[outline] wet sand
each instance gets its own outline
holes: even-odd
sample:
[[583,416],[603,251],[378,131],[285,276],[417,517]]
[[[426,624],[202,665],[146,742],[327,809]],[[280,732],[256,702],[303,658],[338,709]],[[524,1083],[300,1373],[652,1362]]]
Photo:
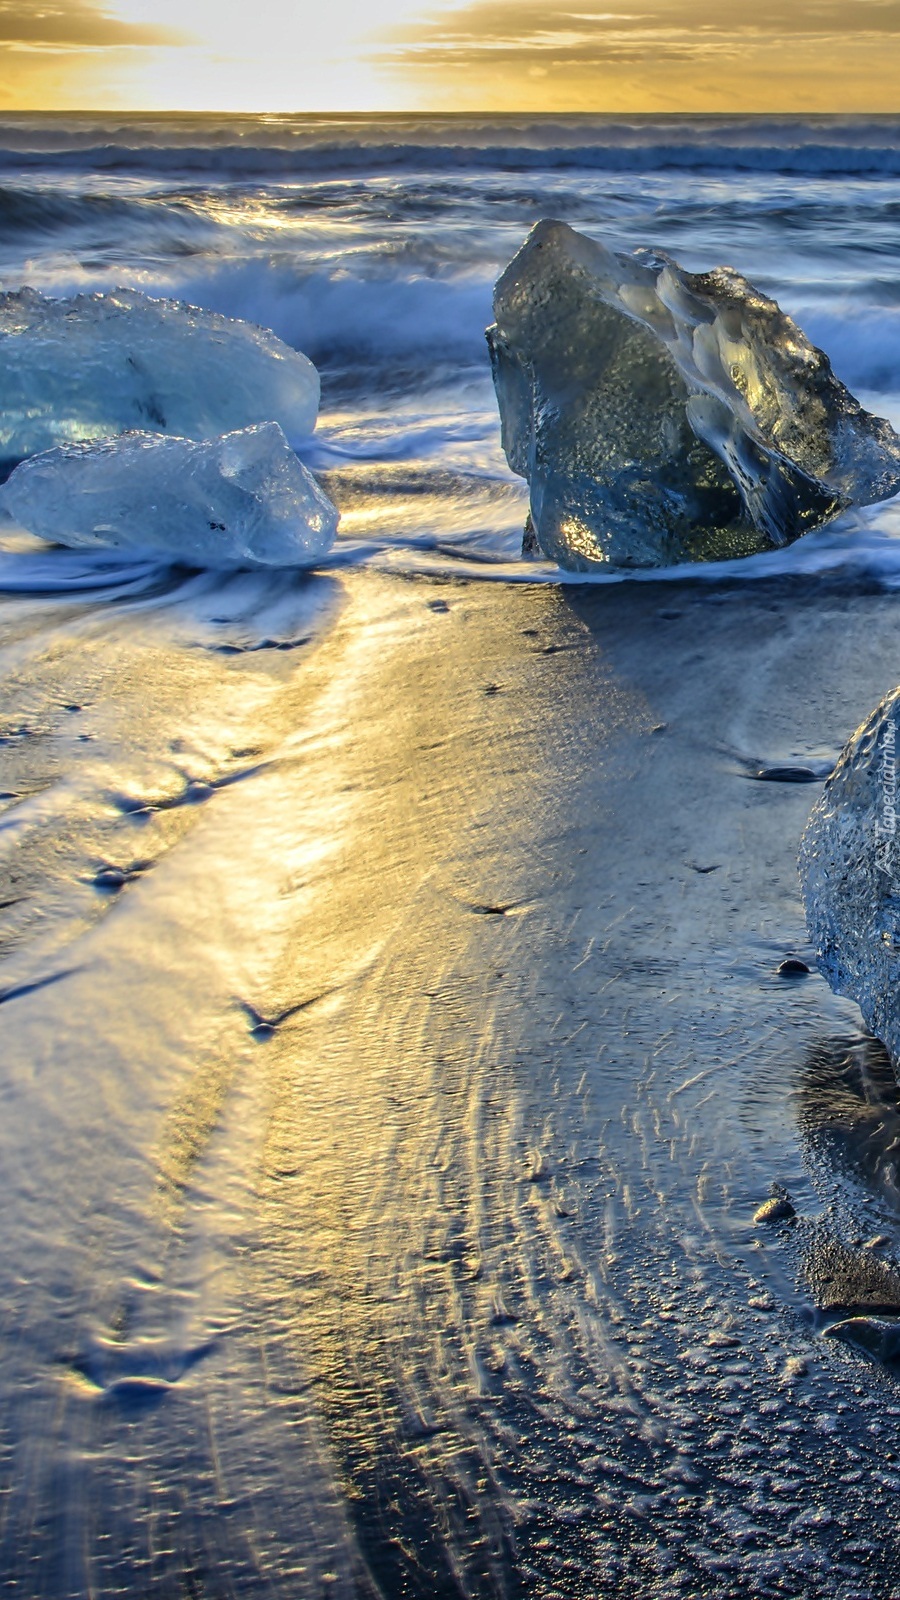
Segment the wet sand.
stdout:
[[[890,1373],[823,1334],[852,1305],[883,1302],[900,1231],[889,1141],[874,1139],[871,1100],[846,1066],[860,1020],[815,974],[790,982],[775,970],[788,953],[810,961],[796,876],[797,843],[818,785],[755,779],[761,767],[825,768],[900,670],[896,596],[840,579],[561,587],[400,579],[359,570],[297,586],[297,625],[270,639],[185,585],[140,606],[5,602],[1,917],[5,1208],[1,1566],[11,1595],[542,1596],[873,1596],[894,1592],[900,1394]],[[798,1221],[753,1225],[773,1181],[790,1191]]]

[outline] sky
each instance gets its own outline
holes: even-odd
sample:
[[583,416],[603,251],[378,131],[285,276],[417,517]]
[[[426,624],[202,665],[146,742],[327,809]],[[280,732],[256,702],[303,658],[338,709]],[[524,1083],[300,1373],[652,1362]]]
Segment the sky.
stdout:
[[0,0],[0,109],[240,110],[245,112],[382,111],[776,111],[871,112],[900,110],[900,0],[625,0],[356,0]]

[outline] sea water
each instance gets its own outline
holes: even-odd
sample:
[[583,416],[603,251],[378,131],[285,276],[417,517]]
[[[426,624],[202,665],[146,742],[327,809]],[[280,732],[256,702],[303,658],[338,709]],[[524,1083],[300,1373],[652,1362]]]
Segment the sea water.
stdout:
[[[900,309],[892,264],[900,172],[896,120],[717,118],[602,120],[585,117],[418,118],[18,117],[0,126],[0,282],[10,290],[27,283],[58,296],[127,284],[260,324],[312,357],[323,375],[323,408],[317,439],[306,458],[342,506],[343,553],[395,566],[477,559],[508,568],[518,559],[526,495],[503,461],[484,343],[494,281],[536,219],[555,216],[621,250],[657,245],[692,270],[730,264],[774,297],[830,355],[838,376],[874,411],[900,422],[897,397]],[[773,563],[778,570],[845,560],[850,528],[855,561],[896,569],[895,512],[881,508],[848,520]]]
[[[312,574],[220,574],[44,545],[7,523],[0,531],[0,1027],[0,1166],[0,1576],[19,1600],[118,1596],[430,1597],[887,1597],[896,1567],[900,1400],[893,1377],[825,1336],[846,1306],[899,1298],[894,1082],[853,1012],[817,979],[779,979],[785,954],[807,955],[794,859],[815,784],[752,781],[778,764],[820,775],[896,671],[897,510],[880,505],[774,554],[721,568],[575,584],[520,553],[527,493],[503,460],[484,340],[494,280],[538,217],[557,216],[619,250],[656,244],[694,270],[726,262],[780,301],[869,408],[900,423],[900,309],[894,238],[900,198],[900,124],[896,120],[108,117],[6,117],[0,129],[0,281],[59,295],[129,285],[263,324],[312,357],[322,373],[322,419],[304,456],[343,513],[334,555]],[[789,1190],[798,1221],[773,1230],[752,1220],[774,1181]]]

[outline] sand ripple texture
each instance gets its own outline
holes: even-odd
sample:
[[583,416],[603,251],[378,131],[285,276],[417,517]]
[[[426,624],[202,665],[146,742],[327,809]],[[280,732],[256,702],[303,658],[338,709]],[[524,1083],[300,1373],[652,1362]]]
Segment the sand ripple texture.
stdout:
[[[3,602],[2,934],[4,1243],[0,1253],[3,1519],[0,1558],[10,1594],[355,1596],[850,1595],[891,1593],[900,1393],[889,1369],[826,1330],[897,1295],[898,1218],[888,1075],[859,1042],[856,1015],[815,976],[788,982],[776,968],[805,938],[793,864],[812,785],[751,781],[763,766],[826,768],[843,728],[892,670],[893,597],[769,583],[692,591],[673,610],[664,584],[580,591],[397,579],[354,569],[298,580],[177,577],[143,592]],[[794,1218],[753,1223],[774,1182],[790,1193]],[[801,707],[776,689],[798,680],[812,685]]]
[[321,370],[323,411],[305,459],[342,513],[334,554],[313,573],[217,574],[44,544],[0,526],[0,1395],[0,1574],[13,1600],[323,1600],[669,1600],[888,1600],[897,1590],[900,1391],[890,1353],[900,1299],[896,1086],[854,1009],[812,971],[795,871],[807,813],[848,734],[897,681],[897,510],[889,504],[728,570],[579,585],[519,556],[525,495],[504,463],[483,335],[494,280],[539,215],[555,216],[624,250],[655,243],[692,269],[727,260],[789,310],[870,410],[896,420],[900,323],[888,266],[896,238],[897,134],[894,122],[541,123],[243,124],[239,143],[225,121],[6,118],[0,128],[3,287],[69,294],[123,285],[267,324]]

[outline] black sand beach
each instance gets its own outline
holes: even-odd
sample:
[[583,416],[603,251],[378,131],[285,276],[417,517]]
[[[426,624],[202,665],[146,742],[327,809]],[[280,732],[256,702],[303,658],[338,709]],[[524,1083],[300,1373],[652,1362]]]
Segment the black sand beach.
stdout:
[[[8,329],[84,295],[86,367],[65,310],[0,395],[0,468],[85,425],[220,434],[206,402],[240,399],[249,372],[218,323],[214,367],[199,371],[177,306],[159,325],[140,294],[259,324],[317,364],[323,404],[283,446],[320,479],[342,516],[315,569],[232,570],[218,505],[184,535],[152,467],[104,501],[64,504],[94,534],[128,549],[68,550],[0,522],[0,1588],[11,1600],[891,1600],[900,1591],[899,1091],[885,1054],[828,988],[807,944],[796,852],[811,806],[848,735],[900,679],[898,498],[845,514],[788,546],[718,567],[572,583],[550,562],[520,558],[528,492],[503,455],[485,333],[494,284],[538,218],[557,218],[616,252],[667,251],[690,274],[729,264],[793,318],[870,412],[900,423],[900,123],[893,117],[5,115],[0,127],[0,276]],[[93,388],[72,403],[72,385],[97,368],[96,331],[121,286],[132,294]],[[866,1316],[871,1349],[834,1331]]]
[[[756,779],[764,767],[826,770],[845,737],[896,677],[896,597],[858,579],[515,587],[350,573],[325,580],[318,614],[299,584],[307,643],[255,648],[174,589],[168,607],[5,608],[4,940],[5,1390],[3,1568],[10,1593],[504,1595],[889,1595],[900,1405],[890,1373],[822,1335],[846,1308],[896,1294],[897,1197],[850,1059],[859,1019],[816,975],[786,980],[776,968],[791,953],[809,962],[796,876],[796,849],[817,783]],[[797,1220],[753,1224],[773,1181],[789,1191]]]

